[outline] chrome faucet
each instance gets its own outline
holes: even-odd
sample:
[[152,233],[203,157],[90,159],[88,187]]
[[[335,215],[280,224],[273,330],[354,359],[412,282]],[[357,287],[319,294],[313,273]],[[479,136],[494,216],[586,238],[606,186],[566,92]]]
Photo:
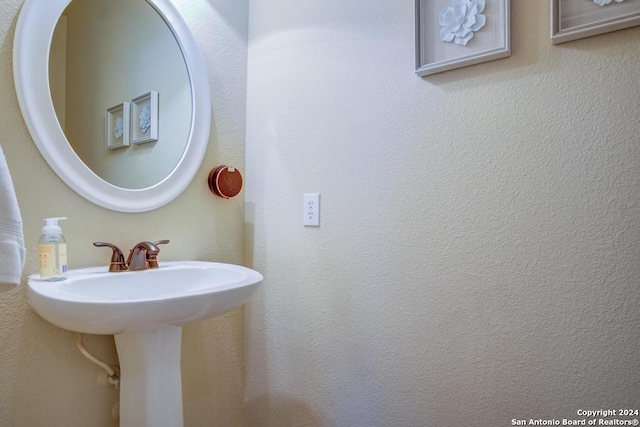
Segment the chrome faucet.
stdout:
[[154,243],[147,241],[139,242],[132,248],[126,261],[122,252],[118,247],[112,244],[103,242],[94,242],[93,245],[97,247],[108,247],[112,249],[112,255],[109,267],[109,272],[130,271],[139,271],[154,268],[158,268],[157,256],[159,252],[157,245],[169,243],[169,240],[161,240]]

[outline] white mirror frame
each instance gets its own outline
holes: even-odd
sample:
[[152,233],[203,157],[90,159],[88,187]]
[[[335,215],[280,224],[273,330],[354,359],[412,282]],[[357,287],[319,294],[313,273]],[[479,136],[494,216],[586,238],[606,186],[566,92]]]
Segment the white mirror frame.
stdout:
[[66,184],[83,197],[100,206],[119,212],[142,212],[152,210],[167,204],[181,194],[192,181],[202,162],[207,148],[211,121],[211,104],[209,83],[203,56],[184,18],[170,0],[145,0],[161,15],[172,31],[182,51],[191,83],[192,107],[191,129],[185,150],[176,167],[165,179],[153,186],[142,189],[125,189],[106,182],[89,169],[76,154],[67,140],[55,114],[49,84],[49,53],[52,38],[57,21],[71,0],[25,0],[16,25],[13,54],[14,78],[18,101],[28,129],[38,149],[49,165]]

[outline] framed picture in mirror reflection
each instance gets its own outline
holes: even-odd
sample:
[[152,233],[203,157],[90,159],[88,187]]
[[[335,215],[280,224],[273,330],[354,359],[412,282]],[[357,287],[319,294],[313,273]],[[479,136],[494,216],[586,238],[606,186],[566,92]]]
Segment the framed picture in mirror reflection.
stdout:
[[132,143],[137,144],[158,141],[158,102],[159,96],[157,91],[150,91],[131,100],[132,107],[131,111]]
[[130,145],[130,102],[124,102],[107,109],[105,122],[106,136],[105,135],[106,148],[111,150],[123,148]]

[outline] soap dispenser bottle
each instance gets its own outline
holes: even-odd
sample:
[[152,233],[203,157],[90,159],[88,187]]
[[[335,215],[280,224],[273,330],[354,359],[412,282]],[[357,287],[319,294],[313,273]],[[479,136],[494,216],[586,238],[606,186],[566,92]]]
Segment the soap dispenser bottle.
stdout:
[[39,242],[39,258],[40,276],[43,281],[59,281],[66,279],[67,269],[67,254],[66,241],[62,233],[62,229],[58,224],[58,220],[66,220],[66,217],[45,218],[45,225],[42,230]]

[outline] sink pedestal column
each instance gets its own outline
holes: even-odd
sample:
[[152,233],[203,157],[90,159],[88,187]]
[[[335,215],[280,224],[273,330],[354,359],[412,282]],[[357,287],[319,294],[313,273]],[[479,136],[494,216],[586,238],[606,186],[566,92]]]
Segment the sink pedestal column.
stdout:
[[160,330],[145,332],[131,332],[115,335],[115,340],[120,363],[120,427],[183,427],[183,409],[180,360],[182,328],[171,326]]

